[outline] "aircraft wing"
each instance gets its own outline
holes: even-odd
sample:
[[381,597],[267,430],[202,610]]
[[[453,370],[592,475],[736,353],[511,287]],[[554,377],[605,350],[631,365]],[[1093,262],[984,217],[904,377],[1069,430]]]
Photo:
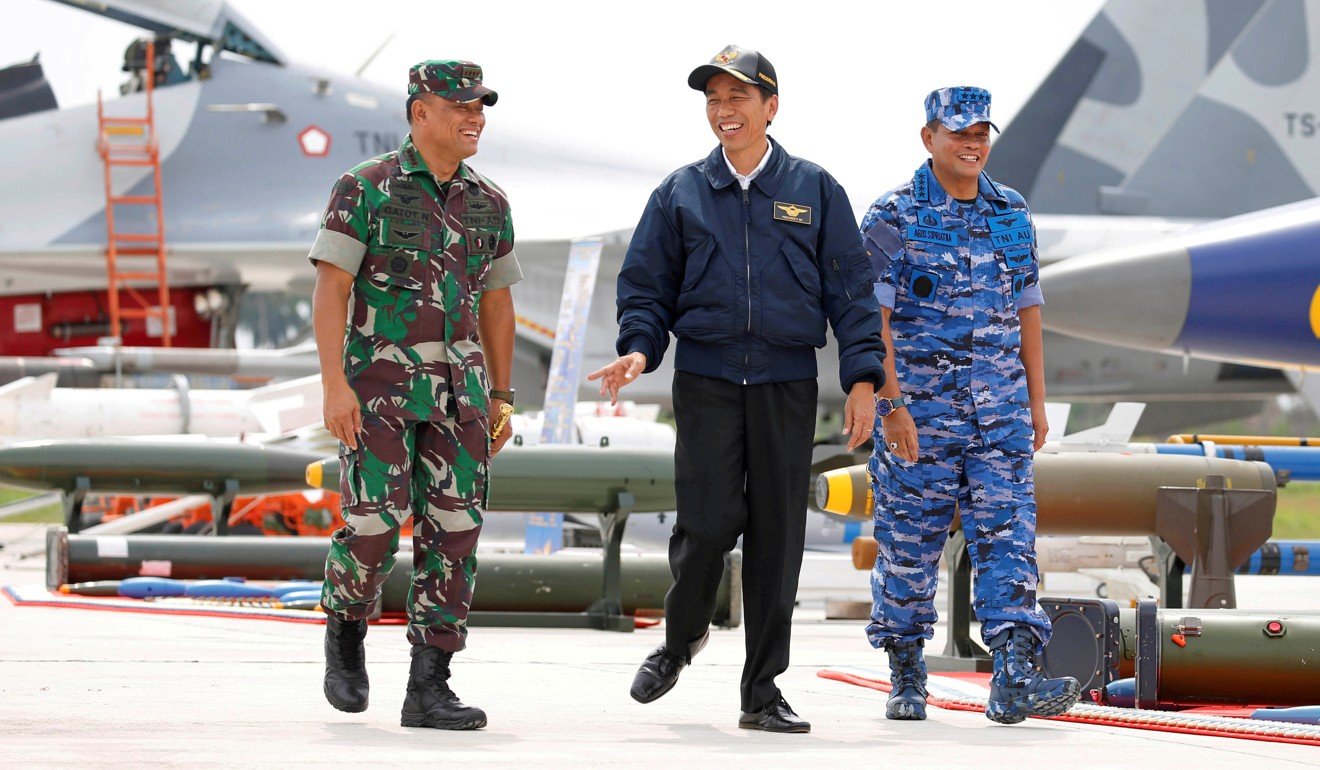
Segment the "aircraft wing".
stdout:
[[244,17],[223,0],[195,0],[185,3],[168,0],[54,0],[62,4],[135,26],[157,34],[171,34],[188,41],[213,43],[221,49],[277,64],[283,64],[287,61],[281,52]]

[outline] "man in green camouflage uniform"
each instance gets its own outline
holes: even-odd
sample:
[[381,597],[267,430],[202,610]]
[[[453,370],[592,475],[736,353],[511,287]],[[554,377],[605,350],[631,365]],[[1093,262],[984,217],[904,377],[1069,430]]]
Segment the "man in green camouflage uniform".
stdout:
[[318,267],[312,318],[324,379],[326,428],[341,441],[341,490],[345,527],[333,535],[321,604],[327,613],[325,695],[335,708],[356,713],[367,708],[368,690],[363,643],[367,622],[398,549],[400,525],[413,517],[413,578],[408,609],[412,664],[402,725],[466,730],[486,725],[485,712],[462,704],[447,685],[451,655],[463,647],[477,564],[475,552],[487,496],[487,464],[509,435],[490,439],[491,416],[514,399],[509,383],[515,323],[509,286],[520,279],[509,204],[501,189],[463,163],[474,154],[485,122],[483,107],[494,104],[498,95],[482,85],[482,69],[469,61],[425,61],[410,69],[407,108],[411,132],[398,150],[367,160],[338,179],[309,258]]

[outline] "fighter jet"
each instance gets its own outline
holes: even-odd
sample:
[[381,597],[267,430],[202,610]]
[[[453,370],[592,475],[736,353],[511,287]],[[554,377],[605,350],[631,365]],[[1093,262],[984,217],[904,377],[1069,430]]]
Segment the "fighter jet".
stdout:
[[[195,53],[168,71],[156,93],[172,283],[180,288],[174,316],[184,345],[229,341],[239,289],[301,292],[313,275],[304,262],[332,176],[370,154],[395,148],[406,127],[396,92],[352,76],[334,75],[290,61],[271,40],[222,1],[182,12],[141,0],[114,0],[96,5],[66,3],[171,37],[165,52],[192,46]],[[1280,72],[1232,80],[1223,74],[1277,36],[1314,28],[1313,4],[1257,2],[1185,2],[1169,12],[1181,20],[1176,36],[1151,26],[1148,6],[1134,0],[1110,1],[999,139],[990,172],[1026,193],[1036,209],[1042,257],[1047,262],[1105,245],[1133,243],[1185,229],[1196,221],[1260,199],[1235,196],[1237,172],[1193,175],[1166,158],[1195,127],[1181,120],[1185,110],[1208,101],[1251,105],[1239,120],[1211,122],[1218,142],[1245,142],[1266,133],[1260,126]],[[105,296],[103,173],[95,152],[95,107],[57,109],[53,98],[20,100],[4,94],[49,94],[38,62],[26,62],[10,75],[28,78],[24,86],[0,91],[0,124],[0,180],[25,180],[0,187],[0,206],[24,228],[0,227],[0,354],[44,354],[55,344],[88,345],[104,330],[96,298]],[[490,132],[477,165],[514,192],[519,219],[519,253],[527,279],[514,288],[520,319],[515,380],[529,392],[544,381],[570,235],[606,233],[583,364],[589,371],[614,357],[614,281],[642,200],[668,171],[639,161],[567,154],[497,127]],[[1051,335],[1047,342],[1047,383],[1052,396],[1077,400],[1258,398],[1291,389],[1278,372],[1139,353]],[[1276,197],[1307,197],[1309,150],[1294,141],[1277,154],[1258,149],[1251,184]],[[632,398],[668,402],[669,379],[663,370],[633,385]],[[821,394],[839,400],[832,346],[821,353]],[[144,96],[130,89],[125,97],[107,102],[107,110],[140,113]],[[26,159],[53,155],[68,161],[34,177]],[[1144,209],[1136,204],[1153,176],[1165,185]],[[1290,124],[1300,140],[1310,124],[1298,107]],[[1308,69],[1298,87],[1320,85]],[[116,192],[131,194],[144,183],[137,179]],[[1177,208],[1161,208],[1174,193],[1181,196]],[[1124,167],[1086,175],[1106,163]]]
[[1320,198],[1222,220],[1144,245],[1097,253],[1048,267],[1041,274],[1042,285],[1059,304],[1045,319],[1049,328],[1087,339],[1209,360],[1294,369],[1320,369]]

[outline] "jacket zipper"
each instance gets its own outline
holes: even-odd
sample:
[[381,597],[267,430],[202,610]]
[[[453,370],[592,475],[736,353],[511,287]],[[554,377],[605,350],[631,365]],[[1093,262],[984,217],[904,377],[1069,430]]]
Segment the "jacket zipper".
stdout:
[[745,188],[742,190],[744,221],[744,250],[746,271],[747,301],[747,317],[745,346],[744,351],[744,371],[743,384],[745,384],[749,366],[749,350],[752,327],[751,318],[752,308],[750,264],[750,235],[749,231],[750,225],[750,209],[749,190]]

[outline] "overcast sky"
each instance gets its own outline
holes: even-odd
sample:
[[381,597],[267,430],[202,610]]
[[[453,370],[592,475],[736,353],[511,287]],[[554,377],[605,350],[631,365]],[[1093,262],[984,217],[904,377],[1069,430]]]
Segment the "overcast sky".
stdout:
[[[994,120],[1003,128],[1102,5],[1098,0],[1051,0],[836,3],[806,2],[723,3],[682,0],[659,2],[432,2],[393,0],[232,0],[232,4],[291,59],[335,73],[353,73],[390,34],[393,39],[363,76],[403,92],[408,65],[425,58],[469,58],[484,66],[487,83],[500,92],[500,103],[489,112],[488,135],[509,127],[567,149],[597,151],[642,162],[662,173],[706,154],[716,142],[705,121],[703,99],[684,84],[689,71],[730,43],[761,50],[775,64],[781,85],[781,112],[770,132],[792,153],[820,163],[844,183],[856,209],[907,177],[925,156],[918,139],[924,94],[938,85],[979,85],[992,91]],[[97,86],[112,92],[119,84],[123,48],[141,30],[46,0],[5,0],[0,66],[26,60],[38,51],[61,106],[94,102]]]

